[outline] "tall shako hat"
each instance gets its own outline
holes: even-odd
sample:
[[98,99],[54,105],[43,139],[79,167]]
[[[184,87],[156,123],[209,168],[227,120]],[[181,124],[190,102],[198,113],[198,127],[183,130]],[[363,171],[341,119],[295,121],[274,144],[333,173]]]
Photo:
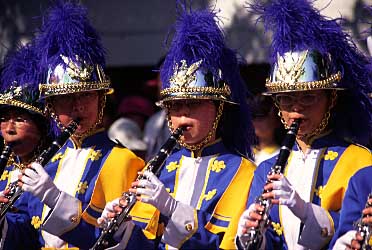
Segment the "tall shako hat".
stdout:
[[257,0],[248,7],[259,15],[259,20],[264,21],[265,29],[272,32],[271,54],[272,74],[266,85],[269,94],[292,91],[303,91],[319,89],[348,89],[338,93],[338,99],[332,119],[333,130],[339,135],[365,145],[372,132],[372,102],[368,95],[372,90],[372,83],[371,64],[369,58],[359,51],[356,46],[338,23],[339,19],[329,19],[323,16],[306,0],[273,0],[266,2]]
[[235,151],[245,155],[251,155],[250,147],[254,136],[253,131],[253,127],[250,120],[250,112],[246,102],[247,90],[240,76],[238,62],[236,52],[227,47],[225,44],[223,32],[217,24],[218,18],[215,11],[206,9],[204,10],[192,10],[187,1],[177,1],[177,19],[173,27],[175,32],[163,65],[160,71],[162,86],[160,105],[165,106],[175,100],[184,99],[205,99],[219,101],[226,104],[233,104],[224,107],[231,109],[225,111],[219,126],[223,129],[222,138],[226,146]]
[[2,108],[10,106],[21,108],[33,114],[43,115],[44,105],[39,99],[39,94],[38,85],[41,79],[41,76],[39,68],[39,58],[38,58],[33,44],[26,44],[28,45],[20,46],[14,51],[9,52],[5,58],[1,76],[1,83],[0,106]]
[[99,36],[96,31],[89,22],[86,9],[76,1],[65,1],[59,0],[48,11],[46,17],[43,22],[40,32],[36,39],[37,48],[41,58],[41,67],[47,69],[47,75],[40,86],[41,98],[56,95],[67,94],[95,90],[102,90],[106,93],[111,93],[110,82],[103,70],[105,63],[105,52]]

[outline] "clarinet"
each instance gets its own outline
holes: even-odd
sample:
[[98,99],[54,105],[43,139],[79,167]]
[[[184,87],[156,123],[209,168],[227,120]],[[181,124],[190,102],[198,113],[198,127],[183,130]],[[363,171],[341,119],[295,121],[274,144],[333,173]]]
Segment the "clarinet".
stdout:
[[2,175],[4,171],[6,166],[7,166],[8,161],[12,151],[11,146],[12,148],[12,144],[10,143],[9,143],[5,145],[1,155],[0,158],[0,176]]
[[[363,238],[359,243],[361,247],[360,249],[363,250],[370,250],[371,248],[370,244],[369,246],[369,241],[371,236],[372,230],[371,225],[370,225],[366,223],[362,222],[362,219],[368,217],[368,215],[362,215],[360,219],[359,220],[355,222],[354,226],[356,229],[356,230],[362,237]],[[372,207],[372,203],[368,200],[372,198],[372,194],[371,192],[368,196],[367,201],[365,207],[366,208]]]
[[[258,223],[258,228],[250,228],[250,229],[245,236],[247,236],[248,240],[245,245],[244,248],[248,250],[252,250],[257,249],[261,242],[262,238],[262,233],[265,227],[269,226],[269,216],[272,205],[271,199],[266,199],[261,195],[257,197],[255,202],[265,209],[261,212],[258,213],[263,217]],[[281,147],[279,153],[277,160],[274,166],[270,169],[269,175],[275,174],[279,174],[283,173],[289,156],[295,141],[299,128],[301,120],[299,119],[295,119],[288,130]],[[267,180],[265,185],[270,183],[272,181]],[[269,192],[264,190],[262,194]]]
[[[102,250],[107,248],[115,244],[113,237],[116,232],[119,228],[121,224],[129,219],[129,214],[136,202],[136,194],[129,192],[125,192],[122,198],[126,200],[127,204],[123,209],[121,213],[116,215],[107,225],[102,231],[100,236],[94,245],[90,250]],[[161,148],[156,156],[154,157],[148,162],[146,168],[145,166],[146,171],[151,171],[158,177],[165,161],[176,146],[179,139],[182,135],[185,128],[181,127],[175,130]],[[136,178],[139,180],[144,177],[140,176]]]
[[[36,162],[43,166],[45,166],[49,161],[66,142],[71,135],[75,132],[79,124],[80,119],[76,119],[71,122],[64,130],[52,143],[49,147],[42,152],[36,160]],[[7,189],[10,192],[4,197],[8,199],[7,203],[1,202],[0,205],[0,221],[4,217],[7,212],[12,208],[14,204],[23,193],[24,191],[17,185],[18,181],[14,181],[16,182],[11,183]]]

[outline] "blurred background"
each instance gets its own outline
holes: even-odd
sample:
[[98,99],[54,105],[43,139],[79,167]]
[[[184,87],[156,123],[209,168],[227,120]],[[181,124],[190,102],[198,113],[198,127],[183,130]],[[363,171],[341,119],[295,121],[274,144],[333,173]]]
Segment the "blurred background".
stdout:
[[[110,97],[106,109],[106,124],[107,128],[115,119],[125,116],[135,121],[143,131],[144,123],[158,110],[154,103],[158,100],[159,84],[156,70],[159,66],[166,50],[165,39],[170,33],[170,25],[175,21],[175,0],[83,0],[81,1],[88,9],[91,21],[102,37],[103,43],[107,50],[107,72],[115,89],[115,93]],[[193,0],[194,8],[204,8],[208,6],[220,10],[221,24],[225,32],[228,43],[231,47],[236,49],[244,62],[242,66],[242,74],[250,90],[255,94],[262,92],[269,67],[266,60],[267,56],[266,48],[269,37],[263,33],[263,26],[254,24],[256,17],[246,11],[245,7],[247,0]],[[41,15],[49,6],[50,0],[0,0],[0,65],[8,50],[12,49],[19,43],[27,43],[36,28],[40,26],[41,20]],[[323,14],[333,18],[343,17],[345,21],[344,26],[362,51],[367,53],[366,42],[366,35],[362,32],[368,28],[372,21],[372,13],[364,9],[367,4],[372,5],[371,0],[318,0],[313,3]]]

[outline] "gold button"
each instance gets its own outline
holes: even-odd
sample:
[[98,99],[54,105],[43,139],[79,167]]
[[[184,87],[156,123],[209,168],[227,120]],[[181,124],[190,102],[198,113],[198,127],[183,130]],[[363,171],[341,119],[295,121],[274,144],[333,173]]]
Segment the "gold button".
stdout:
[[321,231],[321,236],[323,237],[327,237],[328,235],[328,229],[326,228],[322,228]]
[[193,228],[194,227],[190,224],[186,224],[185,227],[185,228],[187,231],[191,231]]
[[78,220],[79,219],[75,216],[72,216],[70,219],[70,220],[72,223],[76,223]]

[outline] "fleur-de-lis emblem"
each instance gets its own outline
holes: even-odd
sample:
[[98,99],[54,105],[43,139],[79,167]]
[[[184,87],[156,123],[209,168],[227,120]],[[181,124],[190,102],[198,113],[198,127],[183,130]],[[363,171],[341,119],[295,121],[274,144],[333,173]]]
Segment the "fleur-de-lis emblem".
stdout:
[[88,156],[91,161],[95,161],[99,159],[102,155],[101,150],[97,150],[97,151],[92,150],[89,154],[89,156]]
[[321,199],[322,199],[322,195],[324,188],[323,186],[319,186],[316,190],[315,188],[315,194]]
[[33,216],[31,222],[31,224],[35,229],[39,229],[42,223],[42,222],[39,216]]
[[66,71],[69,76],[73,79],[78,80],[85,81],[90,78],[93,71],[93,66],[89,65],[86,61],[81,61],[77,54],[75,57],[77,62],[75,62],[69,58],[63,55],[59,55],[67,66]]
[[281,236],[283,233],[283,227],[279,224],[281,223],[278,223],[272,222],[273,230],[279,235],[277,236]]
[[218,173],[222,170],[225,169],[226,165],[225,165],[224,161],[220,161],[217,160],[213,161],[213,163],[211,167],[211,170]]
[[5,170],[2,175],[1,174],[0,181],[2,181],[7,180],[9,176],[9,171],[7,170]]
[[324,157],[325,160],[333,160],[337,158],[338,156],[338,152],[332,151],[330,149]]
[[187,65],[186,60],[181,60],[181,66],[179,66],[177,62],[173,70],[173,75],[170,79],[171,87],[187,87],[193,82],[196,80],[196,72],[199,68],[203,61],[203,60],[198,61],[194,63],[189,67]]
[[276,73],[276,77],[277,77],[279,81],[291,84],[295,84],[302,75],[304,74],[305,70],[303,67],[306,57],[307,59],[308,50],[302,52],[296,61],[292,56],[282,57],[279,54],[277,55],[278,59],[278,69]]
[[55,162],[63,158],[63,154],[60,152],[56,154],[52,157],[51,162]]
[[86,181],[82,182],[81,182],[78,184],[77,191],[78,194],[83,194],[85,193],[87,188],[88,188],[88,182]]
[[170,172],[171,172],[179,168],[179,164],[175,161],[176,162],[170,162],[166,167],[167,171]]
[[208,193],[204,195],[205,200],[208,201],[212,199],[216,194],[217,193],[217,189],[214,189],[208,192]]

